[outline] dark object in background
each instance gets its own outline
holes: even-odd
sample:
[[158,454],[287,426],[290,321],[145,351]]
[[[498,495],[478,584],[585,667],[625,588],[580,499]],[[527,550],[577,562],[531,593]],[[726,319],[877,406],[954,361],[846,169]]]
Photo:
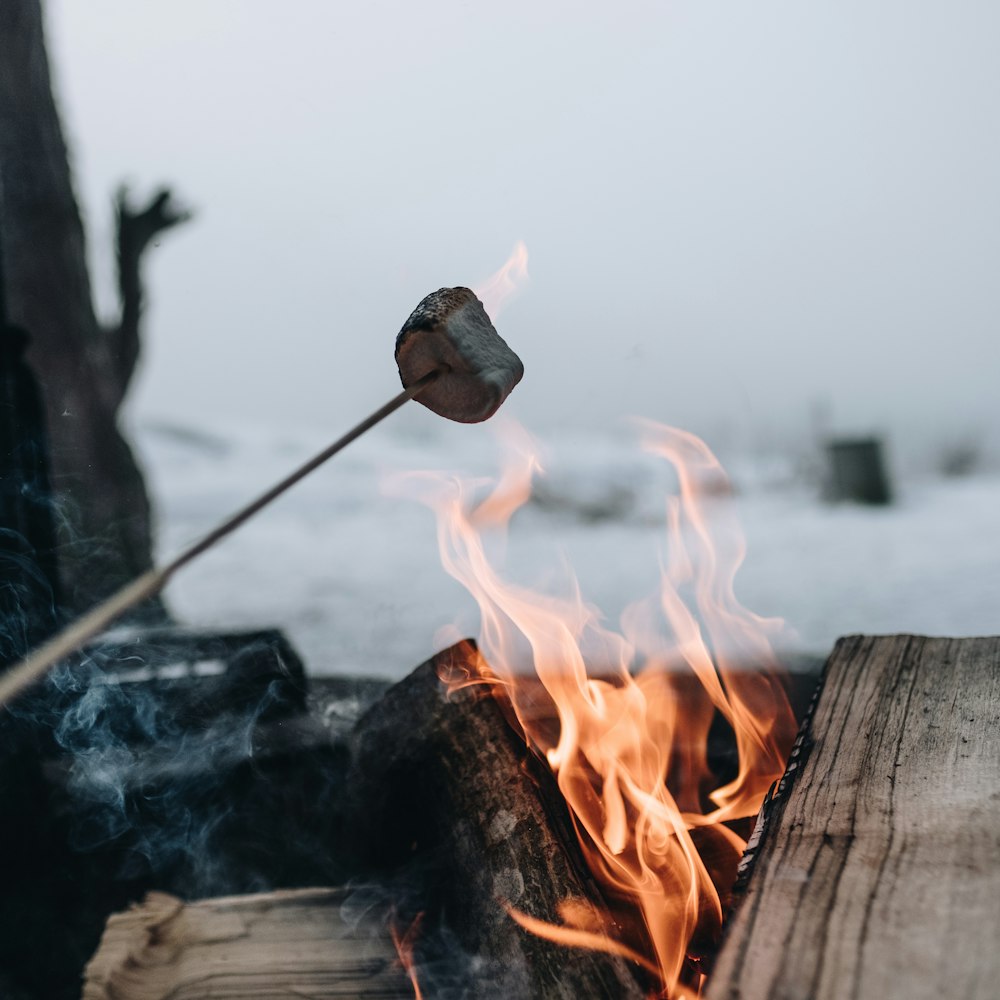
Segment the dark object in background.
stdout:
[[[2,292],[0,296],[0,669],[18,660],[53,633],[56,625],[57,581],[56,545],[49,480],[47,444],[42,404],[34,377],[22,358],[29,336],[21,329],[4,325]],[[3,278],[0,260],[0,286]]]
[[[207,727],[226,715],[243,716],[251,713],[261,723],[305,711],[307,682],[302,661],[281,631],[274,629],[236,633],[215,633],[177,628],[112,631],[99,643],[87,647],[81,656],[88,663],[80,678],[83,685],[104,685],[105,700],[120,702],[118,710],[104,723],[116,743],[157,743]],[[55,688],[68,683],[75,688],[69,698],[78,697],[80,684],[73,684],[74,666],[55,679]],[[79,735],[86,740],[93,739],[93,725]],[[57,726],[57,733],[69,733],[65,720]]]
[[[141,472],[118,426],[118,410],[127,392],[139,354],[142,303],[141,261],[155,235],[187,219],[163,190],[145,208],[132,208],[123,192],[118,195],[118,269],[121,320],[105,330],[98,321],[92,301],[82,222],[74,195],[65,142],[52,92],[40,0],[5,0],[0,5],[0,182],[3,210],[2,239],[9,319],[32,332],[27,358],[42,388],[51,450],[52,483],[59,505],[61,598],[70,612],[83,612],[152,566],[150,508]],[[161,603],[151,600],[132,620],[163,623],[167,616]]]
[[892,503],[892,494],[883,454],[883,444],[881,438],[873,437],[828,440],[826,447],[828,470],[825,491],[826,498],[832,502],[849,501],[871,505],[886,505]]
[[8,323],[6,273],[4,257],[2,189],[0,185],[0,669],[16,661],[54,632],[57,622],[58,572],[44,405],[35,376],[23,358],[30,339],[26,331]]
[[55,671],[47,683],[0,716],[0,984],[31,1000],[79,1000],[81,970],[96,948],[107,917],[155,889],[190,898],[343,882],[349,877],[337,849],[346,754],[319,717],[307,711],[306,682],[300,658],[281,633],[274,630],[222,635],[159,629],[145,633],[124,633],[90,649],[80,665]]
[[[346,844],[373,880],[393,887],[403,916],[424,914],[417,943],[417,977],[427,996],[474,996],[478,998],[621,997],[649,995],[652,984],[632,963],[596,952],[566,948],[526,932],[509,919],[501,902],[505,900],[532,916],[559,924],[558,904],[567,897],[611,912],[613,922],[628,926],[627,904],[606,897],[587,868],[563,796],[549,767],[531,752],[487,687],[468,687],[447,696],[438,674],[463,673],[473,643],[469,639],[440,653],[393,687],[360,718],[351,737],[351,774],[347,784]],[[719,718],[709,734],[708,761],[721,782],[735,778],[738,764],[732,732]],[[796,657],[787,680],[792,703],[800,714],[811,696],[819,665],[813,657]],[[702,703],[700,683],[693,674],[680,673],[675,694],[693,707]],[[524,684],[538,683],[537,712],[557,730],[559,724],[540,682],[524,679]],[[698,941],[710,956],[715,941]]]

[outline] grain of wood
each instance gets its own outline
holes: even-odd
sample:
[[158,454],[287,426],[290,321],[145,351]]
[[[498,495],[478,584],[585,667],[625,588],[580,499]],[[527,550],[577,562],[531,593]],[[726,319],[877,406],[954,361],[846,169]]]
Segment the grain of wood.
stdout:
[[804,729],[800,750],[769,813],[744,894],[731,922],[707,990],[708,1000],[880,1000],[957,997],[967,1000],[996,1000],[1000,991],[1000,638],[944,639],[857,636],[839,640],[828,663],[820,697]]
[[413,990],[402,970],[385,925],[368,917],[349,920],[343,915],[348,890],[321,888],[211,899],[187,904],[165,893],[150,893],[143,903],[109,918],[99,949],[85,970],[82,1000],[201,1000],[207,998],[242,1000],[331,1000],[350,997],[389,1000],[413,997]]

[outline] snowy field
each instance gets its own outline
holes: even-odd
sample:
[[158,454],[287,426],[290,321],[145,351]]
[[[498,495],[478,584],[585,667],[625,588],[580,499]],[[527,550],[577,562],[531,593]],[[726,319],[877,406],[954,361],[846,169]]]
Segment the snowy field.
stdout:
[[[407,412],[368,434],[198,563],[182,571],[166,594],[173,611],[183,622],[227,630],[276,625],[287,631],[313,673],[401,677],[440,645],[438,629],[455,623],[465,635],[478,633],[478,613],[470,597],[440,568],[432,513],[416,502],[383,495],[382,483],[393,473],[432,468],[469,476],[496,476],[502,453],[491,426],[453,427],[414,418]],[[927,475],[896,479],[897,503],[884,509],[824,505],[813,487],[787,460],[726,456],[748,554],[736,581],[737,596],[751,612],[786,620],[785,646],[792,651],[825,654],[839,635],[861,631],[961,635],[996,634],[1000,626],[1000,474],[986,473],[951,479]],[[663,513],[672,480],[663,461],[644,455],[628,430],[604,436],[543,438],[545,475],[539,482],[539,499],[514,516],[505,567],[520,583],[552,585],[571,563],[587,600],[600,607],[612,625],[626,604],[655,590],[665,538]],[[138,448],[149,477],[159,516],[161,562],[329,442],[313,428],[223,430],[206,433],[148,422],[137,430]]]

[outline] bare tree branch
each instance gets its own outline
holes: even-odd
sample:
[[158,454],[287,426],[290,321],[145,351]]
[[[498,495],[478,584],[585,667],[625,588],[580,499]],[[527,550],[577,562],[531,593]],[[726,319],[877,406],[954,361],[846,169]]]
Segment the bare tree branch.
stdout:
[[141,349],[140,325],[145,295],[141,273],[141,261],[146,250],[158,235],[189,220],[193,216],[190,211],[177,205],[169,188],[160,188],[143,209],[136,209],[130,204],[128,188],[123,184],[114,196],[117,225],[117,267],[121,311],[118,326],[105,331],[111,389],[115,397],[108,401],[116,410],[126,394],[137,364]]

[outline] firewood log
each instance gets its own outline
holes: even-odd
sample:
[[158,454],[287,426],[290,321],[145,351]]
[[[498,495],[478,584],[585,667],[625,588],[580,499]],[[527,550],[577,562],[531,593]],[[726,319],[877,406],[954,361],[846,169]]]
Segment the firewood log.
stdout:
[[361,719],[355,729],[351,778],[352,814],[347,826],[357,839],[356,849],[373,870],[411,873],[418,869],[422,895],[412,905],[437,913],[463,949],[479,963],[479,979],[473,987],[476,997],[623,998],[646,996],[636,964],[605,953],[566,947],[526,932],[510,917],[507,906],[559,925],[559,907],[566,902],[591,910],[596,925],[607,919],[605,902],[585,865],[553,775],[526,745],[486,686],[468,687],[449,696],[438,675],[469,656],[471,645],[459,644],[418,668],[393,688]]
[[248,1000],[360,998],[413,998],[413,989],[403,971],[385,925],[371,919],[345,919],[341,908],[351,891],[342,889],[310,889],[211,899],[187,904],[165,893],[150,893],[142,904],[110,917],[99,949],[85,970],[82,1000],[201,1000],[205,998]]
[[828,663],[820,693],[771,802],[765,806],[744,860],[744,874],[736,894],[739,902],[708,984],[708,1000],[910,1000],[946,997],[994,1000],[1000,983],[1000,832],[1000,638],[931,639],[912,636],[854,637],[839,640]]

